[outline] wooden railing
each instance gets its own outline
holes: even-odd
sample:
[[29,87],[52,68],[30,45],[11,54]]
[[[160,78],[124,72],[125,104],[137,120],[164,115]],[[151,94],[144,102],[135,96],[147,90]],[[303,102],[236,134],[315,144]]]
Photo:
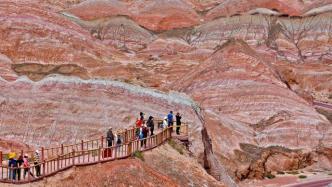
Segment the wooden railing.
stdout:
[[[104,135],[99,138],[92,139],[90,140],[85,140],[87,141],[81,140],[80,142],[73,144],[68,144],[66,145],[62,144],[59,146],[47,148],[43,148],[43,146],[39,151],[41,152],[41,156],[46,160],[52,159],[57,157],[57,155],[63,155],[72,152],[72,150],[80,151],[85,150],[95,149],[99,147],[107,147],[107,139]],[[135,133],[137,128],[134,126],[127,129],[123,129],[118,135],[122,136],[122,141],[124,142],[128,142],[135,139],[136,138],[136,134]],[[33,156],[34,152],[33,150],[28,151],[24,149],[24,153],[30,155],[30,157]],[[163,121],[161,120],[154,120],[155,122],[155,130],[159,129],[156,125],[161,122]],[[181,129],[186,131],[187,133],[187,125],[183,124]],[[1,159],[1,155],[0,157],[0,161],[3,160],[7,157],[7,154],[1,154],[3,159]],[[173,126],[175,131],[176,126]],[[22,149],[21,154],[23,151]],[[184,132],[183,130],[182,133]],[[114,141],[113,144],[115,143]]]
[[[41,163],[38,165],[32,165],[28,168],[18,167],[14,168],[1,164],[0,168],[1,168],[0,182],[17,184],[33,182],[52,175],[70,168],[74,166],[79,166],[88,165],[105,162],[113,160],[126,158],[132,156],[137,151],[146,151],[154,148],[165,142],[172,137],[172,132],[175,133],[176,126],[174,126],[159,130],[155,135],[142,139],[137,139],[135,133],[136,128],[134,127],[123,132],[124,142],[119,145],[115,145],[111,147],[107,147],[106,139],[103,137],[96,139],[87,141],[83,141],[79,144],[75,144],[52,148],[44,149],[41,150]],[[180,134],[184,136],[188,136],[188,125],[182,124],[180,130]],[[37,170],[40,169],[40,175],[37,177]],[[14,180],[13,175],[16,175]]]

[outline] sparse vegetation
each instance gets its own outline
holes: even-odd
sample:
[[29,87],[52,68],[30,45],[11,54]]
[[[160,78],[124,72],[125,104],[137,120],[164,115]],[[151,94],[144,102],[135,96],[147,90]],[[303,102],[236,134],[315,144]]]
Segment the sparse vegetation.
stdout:
[[286,172],[287,174],[298,175],[300,173],[297,171],[290,171]]
[[299,175],[300,180],[301,179],[304,179],[308,177],[305,175]]
[[182,155],[184,154],[183,147],[175,142],[174,140],[170,139],[168,142],[169,145]]
[[277,171],[277,174],[280,175],[284,175],[286,173],[282,171]]
[[276,177],[276,176],[269,172],[270,173],[267,173],[265,177],[269,179],[272,179]]
[[145,161],[143,153],[140,151],[135,151],[133,154],[133,156],[143,161]]

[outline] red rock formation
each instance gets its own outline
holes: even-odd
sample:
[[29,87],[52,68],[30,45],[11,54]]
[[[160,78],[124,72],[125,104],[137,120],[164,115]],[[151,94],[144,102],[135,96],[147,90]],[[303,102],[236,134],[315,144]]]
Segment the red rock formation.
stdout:
[[[331,0],[305,1],[284,1],[241,0],[237,1],[213,0],[202,1],[194,0],[131,0],[115,1],[98,0],[12,1],[7,0],[0,3],[0,107],[1,136],[14,141],[18,140],[28,144],[45,146],[100,136],[108,126],[125,127],[134,122],[137,112],[142,111],[162,118],[170,109],[183,113],[185,120],[191,122],[192,149],[196,160],[206,159],[206,167],[217,178],[225,181],[229,179],[220,164],[230,171],[231,176],[239,179],[264,177],[265,172],[305,167],[317,160],[320,168],[331,167],[331,126],[324,116],[318,114],[310,103],[315,99],[331,101],[331,65],[332,56],[331,15],[327,14],[305,18],[268,17],[260,15],[245,15],[216,19],[222,16],[269,11],[268,13],[300,16],[305,14],[312,15],[329,10]],[[189,184],[192,174],[181,170],[190,162],[177,160],[171,164],[183,166],[175,169],[185,177],[179,182],[181,186]],[[195,184],[203,186],[198,179],[208,180],[207,184],[214,184],[210,177],[200,174],[200,167],[195,173]],[[163,160],[156,160],[154,169],[165,173],[173,165],[165,165]],[[192,104],[202,106],[203,122],[199,121],[192,109]],[[172,172],[167,179],[169,185],[177,185],[172,181],[179,178]],[[184,92],[192,97],[197,103],[182,94],[174,94],[171,90]],[[135,84],[171,92],[164,93],[148,88],[136,87]],[[202,122],[208,136],[201,140]],[[152,159],[163,154],[150,154]],[[125,84],[111,79],[121,80],[131,84]],[[76,180],[68,179],[68,185]],[[61,74],[64,76],[54,76],[50,74]]]
[[[189,184],[197,186],[212,186],[219,187],[226,186],[209,175],[200,167],[198,162],[188,156],[188,153],[185,149],[181,154],[167,144],[147,152],[142,153],[143,161],[142,161],[137,158],[131,158],[123,160],[118,160],[103,164],[75,168],[56,175],[42,182],[38,182],[33,185],[38,186],[48,185],[59,186],[64,186],[75,184],[82,186],[90,185],[95,186],[112,185],[117,184],[125,186],[173,186],[185,186]],[[97,175],[94,173],[100,173]]]
[[192,71],[188,77],[184,78],[181,82],[182,88],[181,90],[191,95],[203,107],[206,114],[206,126],[210,134],[214,148],[215,154],[220,155],[232,160],[235,148],[241,150],[239,146],[241,142],[256,145],[260,147],[267,147],[275,145],[291,148],[300,148],[310,152],[321,143],[329,147],[332,136],[332,132],[329,127],[329,122],[315,111],[309,104],[294,93],[288,90],[275,73],[268,63],[264,62],[258,53],[254,52],[251,48],[241,41],[230,41],[222,46],[205,62],[196,69]]
[[[124,15],[128,16],[137,22],[141,26],[150,30],[157,31],[161,31],[181,28],[190,27],[196,25],[200,22],[200,17],[186,1],[182,0],[162,0],[154,1],[150,0],[146,1],[134,1],[127,5],[116,0],[112,1],[106,1],[102,0],[98,1],[92,0],[90,1],[86,1],[82,3],[67,10],[66,11],[85,20],[91,20],[100,18],[104,18],[113,16]],[[125,9],[128,8],[129,10]]]
[[121,15],[125,15],[130,16],[131,13],[128,10],[128,8],[126,4],[120,1],[116,0],[88,0],[71,7],[65,11],[68,12],[84,20],[94,20],[99,18],[103,18]]
[[[0,53],[6,56],[7,61],[10,61],[15,64],[33,63],[44,64],[52,64],[57,65],[72,64],[83,68],[84,69],[92,68],[101,64],[112,58],[112,51],[116,54],[114,50],[110,50],[100,43],[92,38],[88,32],[72,22],[54,13],[45,11],[38,8],[38,4],[22,2],[17,2],[17,4],[13,2],[4,3],[0,4],[0,19],[2,23],[0,27],[0,39],[2,43],[0,47]],[[2,71],[10,72],[11,70],[7,69]],[[7,77],[11,75],[3,75]],[[16,76],[12,74],[11,77]],[[31,69],[32,67],[26,68]]]
[[[81,139],[89,139],[103,135],[109,126],[116,128],[123,128],[135,123],[136,118],[140,111],[144,111],[148,115],[155,116],[156,119],[160,119],[167,115],[168,111],[172,110],[181,112],[185,117],[184,121],[191,122],[193,128],[198,128],[192,137],[200,138],[199,131],[201,124],[194,120],[195,116],[191,108],[191,101],[189,98],[175,94],[165,94],[153,90],[115,81],[105,80],[97,80],[83,81],[79,79],[60,77],[49,77],[36,83],[30,81],[23,78],[10,83],[5,81],[0,81],[0,86],[2,93],[0,97],[1,109],[1,137],[5,137],[12,140],[19,141],[32,145],[39,145],[48,146],[54,144],[75,142]],[[204,150],[197,141],[192,147],[198,154]]]
[[332,89],[332,68],[326,63],[317,63],[295,64],[290,64],[281,62],[275,65],[279,70],[283,76],[285,80],[290,86],[292,90],[297,91],[301,93],[305,92],[309,93],[317,100],[329,102],[332,102],[332,95],[331,97]]
[[144,186],[180,186],[179,183],[168,176],[165,176],[165,174],[153,169],[145,164],[145,163],[137,159],[126,159],[112,162],[100,165],[89,166],[85,167],[77,168],[74,170],[60,174],[58,174],[63,176],[56,176],[47,181],[45,185],[66,186],[70,186],[74,184],[81,186],[108,186],[116,184],[123,186],[137,186],[135,185]]
[[154,31],[161,31],[182,28],[189,27],[197,25],[201,21],[199,16],[186,1],[180,0],[158,0],[156,1],[136,1],[131,7],[133,14],[133,19],[139,24],[144,27]]
[[17,153],[18,155],[21,151],[22,150],[28,150],[30,149],[29,145],[24,144],[17,141],[13,141],[6,139],[0,139],[0,150],[1,150],[3,154],[8,153],[11,151],[13,151]]
[[257,8],[264,8],[268,9],[273,10],[273,9],[284,14],[291,15],[291,16],[300,15],[301,13],[301,9],[303,8],[303,4],[299,1],[272,0],[267,1],[261,0],[252,1],[250,0],[239,0],[235,1],[225,1],[221,3],[217,6],[208,12],[206,16],[207,19],[210,20],[220,17],[229,16],[244,13]]
[[[249,12],[255,12],[265,14],[272,14],[271,10],[277,13],[292,16],[313,15],[329,11],[332,9],[328,7],[324,8],[321,8],[329,5],[332,1],[328,0],[308,1],[299,1],[277,0],[243,0],[229,1],[225,0],[211,10],[206,14],[206,19],[211,20],[221,17],[230,16]],[[253,11],[256,9],[258,11]]]

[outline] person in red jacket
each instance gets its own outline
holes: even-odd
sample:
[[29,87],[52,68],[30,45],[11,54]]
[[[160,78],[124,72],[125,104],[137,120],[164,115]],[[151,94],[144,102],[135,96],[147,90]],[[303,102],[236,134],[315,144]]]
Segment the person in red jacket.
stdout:
[[135,125],[136,123],[136,131],[135,129],[136,138],[139,139],[140,129],[143,123],[143,120],[139,118],[137,119]]
[[136,121],[136,127],[139,128],[142,126],[143,122],[143,120],[138,118]]

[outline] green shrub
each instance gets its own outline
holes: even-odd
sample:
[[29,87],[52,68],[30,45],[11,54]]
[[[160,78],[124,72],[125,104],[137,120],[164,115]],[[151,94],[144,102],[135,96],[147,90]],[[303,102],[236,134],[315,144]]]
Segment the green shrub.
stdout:
[[287,174],[298,175],[300,173],[297,171],[290,171],[286,172]]
[[267,173],[265,177],[269,179],[272,179],[276,177],[275,175],[274,175],[269,172],[270,173]]
[[280,175],[284,175],[286,173],[282,171],[277,171],[277,174]]
[[298,177],[301,179],[307,178],[307,176],[305,175],[299,175]]
[[168,139],[168,144],[174,149],[182,155],[184,154],[183,147],[175,142],[174,140],[170,139],[169,141]]
[[135,151],[133,154],[133,156],[143,161],[145,161],[143,153],[140,151]]

